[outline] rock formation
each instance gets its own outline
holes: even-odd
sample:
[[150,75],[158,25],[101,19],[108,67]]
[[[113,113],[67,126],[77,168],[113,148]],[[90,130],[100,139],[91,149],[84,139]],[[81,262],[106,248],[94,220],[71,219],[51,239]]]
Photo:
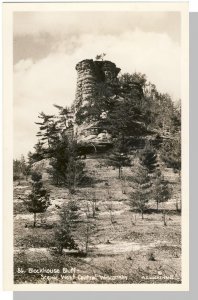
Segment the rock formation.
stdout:
[[110,61],[94,61],[91,59],[87,59],[80,62],[76,65],[77,75],[77,87],[75,101],[75,107],[77,111],[79,106],[83,106],[92,98],[95,96],[96,90],[96,84],[101,83],[106,83],[109,89],[113,94],[113,90],[116,85],[118,80],[117,76],[120,71],[120,69],[116,67],[116,65]]
[[[77,84],[76,95],[74,105],[75,115],[82,107],[86,108],[93,99],[95,99],[99,86],[105,85],[105,89],[108,90],[108,95],[114,95],[118,84],[118,80],[117,76],[120,71],[113,62],[109,61],[95,61],[91,59],[87,59],[80,62],[76,65],[77,75]],[[74,130],[77,137],[78,141],[91,142],[97,144],[110,142],[110,136],[107,131],[103,130],[98,127],[97,121],[90,123],[86,121],[81,124],[74,125]],[[101,111],[101,118],[105,118],[105,112]]]
[[[140,101],[144,95],[142,86],[139,81],[140,81],[139,74],[134,74],[132,82],[119,81],[118,76],[120,69],[113,62],[105,60],[97,60],[87,59],[80,62],[76,65],[77,75],[77,84],[75,100],[73,105],[74,109],[74,136],[78,139],[76,141],[97,147],[103,146],[108,147],[113,144],[112,138],[108,131],[108,127],[105,120],[108,116],[108,111],[100,104],[104,102],[97,102],[103,99],[107,98],[115,99],[119,101],[123,101],[125,97],[136,99],[136,101]],[[90,117],[90,111],[92,111],[95,105],[97,108],[97,118],[95,115]]]

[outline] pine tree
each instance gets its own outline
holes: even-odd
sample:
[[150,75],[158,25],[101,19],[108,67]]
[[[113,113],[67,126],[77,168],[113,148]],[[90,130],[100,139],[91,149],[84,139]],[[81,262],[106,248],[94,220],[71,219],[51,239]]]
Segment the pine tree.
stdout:
[[26,161],[24,156],[22,154],[20,161],[20,166],[21,172],[25,177],[27,182],[28,175],[30,174],[30,166]]
[[153,173],[156,169],[158,166],[157,157],[157,153],[155,149],[151,146],[149,142],[148,141],[145,147],[145,148],[140,151],[138,157],[139,155],[140,162],[142,165],[142,166],[146,167],[149,173]]
[[171,123],[170,130],[171,136],[167,137],[163,142],[160,149],[160,155],[163,161],[166,163],[167,167],[171,167],[172,168],[176,171],[180,172],[181,168],[181,105],[180,101],[174,105],[172,110],[171,113]]
[[46,149],[43,147],[44,143],[44,142],[39,141],[35,144],[34,148],[34,152],[29,155],[31,156],[28,156],[30,163],[32,164],[45,158],[46,154]]
[[126,153],[124,153],[115,151],[109,156],[108,163],[108,164],[117,168],[118,168],[118,178],[121,179],[122,177],[123,167],[125,166],[129,166],[130,164],[130,160]]
[[23,178],[24,176],[27,182],[28,175],[30,174],[30,166],[26,161],[24,156],[22,154],[20,160],[17,159],[13,161],[13,179],[15,180],[19,179],[19,180]]
[[57,122],[54,121],[54,115],[46,115],[45,113],[41,112],[38,117],[39,118],[43,121],[39,122],[35,122],[35,124],[39,125],[39,131],[36,136],[39,137],[39,141],[43,142],[43,146],[44,145],[46,146],[44,147],[49,149],[51,145],[54,141],[56,141],[59,130],[57,127]]
[[19,180],[20,183],[21,175],[20,160],[16,159],[14,160],[13,161],[13,179],[14,181]]
[[108,114],[107,120],[109,124],[108,129],[112,136],[117,138],[117,137],[121,136],[123,141],[123,145],[125,142],[127,137],[143,135],[146,133],[146,129],[142,113],[140,109],[137,104],[137,100],[135,97],[131,97],[125,96],[124,99],[115,101],[114,106],[112,106],[112,109]]
[[159,203],[161,203],[165,202],[169,200],[171,196],[171,190],[169,186],[168,181],[166,181],[159,170],[158,170],[155,175],[155,180],[153,186],[153,197],[156,202],[157,207],[157,211],[158,209]]
[[98,60],[99,60],[103,61],[105,56],[107,55],[105,53],[101,53],[103,54],[96,55],[95,59]]
[[151,195],[151,188],[152,184],[146,168],[142,166],[142,164],[138,161],[132,175],[132,186],[133,190],[130,194],[130,205],[132,208],[136,208],[141,214],[143,220],[143,215],[147,208],[147,204]]
[[123,138],[120,134],[114,143],[114,147],[112,152],[109,156],[107,163],[107,164],[115,167],[118,168],[118,178],[121,179],[123,174],[123,167],[129,166],[131,165],[131,161],[129,156],[128,155],[128,147],[127,142],[123,141]]
[[84,163],[71,154],[70,155],[70,156],[67,167],[67,171],[66,175],[67,181],[67,185],[70,193],[75,193],[76,188],[80,183],[82,179],[84,176]]
[[62,254],[64,248],[71,250],[72,249],[78,249],[78,247],[74,239],[73,234],[76,228],[76,222],[78,219],[78,207],[74,201],[69,201],[62,209],[59,215],[60,216],[60,220],[58,225],[56,226],[55,231],[55,240],[59,254]]
[[54,108],[55,107],[58,109],[59,113],[58,118],[57,116],[58,121],[57,119],[57,124],[61,130],[65,130],[69,124],[69,119],[68,114],[72,111],[68,108],[70,107],[64,107],[54,104]]
[[33,158],[32,159],[33,154],[30,150],[27,155],[28,163],[28,164],[30,167],[30,169],[33,163],[34,163]]
[[30,194],[28,195],[28,199],[24,200],[25,204],[27,208],[30,213],[33,213],[34,217],[33,227],[34,226],[35,228],[36,224],[36,214],[38,213],[42,213],[46,211],[50,204],[49,195],[48,191],[43,187],[42,176],[42,175],[36,172],[33,172],[31,177],[32,181],[32,190]]
[[78,150],[77,143],[74,141],[69,141],[66,137],[64,138],[60,138],[59,140],[53,148],[53,155],[52,160],[50,164],[51,164],[53,168],[52,173],[54,180],[58,186],[61,182],[62,183],[69,188],[70,193],[73,193],[78,185],[81,181],[84,176],[84,163],[79,159],[78,158]]
[[172,168],[176,171],[179,171],[180,173],[181,167],[181,138],[180,133],[176,134],[172,137],[172,138],[164,140],[161,146],[160,153],[162,160],[166,163],[167,167],[171,167]]
[[85,255],[88,255],[93,236],[98,232],[97,224],[96,220],[93,216],[92,204],[90,205],[89,201],[87,201],[84,208],[85,218],[81,227],[80,228],[81,239],[83,246]]

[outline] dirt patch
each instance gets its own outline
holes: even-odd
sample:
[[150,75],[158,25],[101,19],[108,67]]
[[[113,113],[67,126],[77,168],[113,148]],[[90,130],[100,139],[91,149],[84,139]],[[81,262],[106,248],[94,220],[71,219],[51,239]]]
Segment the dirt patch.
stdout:
[[158,241],[154,243],[147,244],[147,245],[139,243],[126,241],[113,241],[113,242],[106,244],[101,244],[97,245],[97,253],[102,254],[108,255],[125,253],[137,251],[150,249],[155,247],[161,243],[162,242]]

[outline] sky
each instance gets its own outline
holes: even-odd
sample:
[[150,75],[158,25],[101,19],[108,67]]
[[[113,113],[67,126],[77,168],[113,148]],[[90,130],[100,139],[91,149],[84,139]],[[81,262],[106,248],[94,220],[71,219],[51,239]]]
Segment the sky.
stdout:
[[75,94],[77,78],[75,67],[78,62],[84,59],[95,59],[97,54],[106,53],[106,59],[112,61],[121,69],[121,73],[127,73],[140,72],[146,74],[148,81],[153,82],[161,93],[169,93],[174,102],[180,98],[180,62],[181,58],[180,35],[180,14],[176,12],[105,12],[15,12],[13,30],[13,59],[14,63],[13,70],[14,96],[14,158],[20,158],[21,154],[27,155],[28,151],[32,151],[37,140],[36,135],[39,126],[35,124],[39,112],[52,113],[58,112],[53,104],[68,106],[75,100]]

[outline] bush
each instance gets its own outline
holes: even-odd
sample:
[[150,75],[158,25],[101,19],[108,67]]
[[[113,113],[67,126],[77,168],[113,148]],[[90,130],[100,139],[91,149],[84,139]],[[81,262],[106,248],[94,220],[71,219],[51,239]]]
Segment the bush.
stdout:
[[64,206],[60,212],[60,220],[58,225],[56,226],[55,231],[55,243],[59,254],[62,254],[64,248],[71,250],[72,249],[76,250],[79,248],[78,247],[72,235],[72,234],[76,227],[76,223],[75,222],[78,218],[78,207],[75,201],[69,201],[67,205]]
[[148,260],[151,261],[155,261],[156,260],[153,252],[149,252],[148,255]]
[[32,181],[32,190],[30,194],[28,195],[28,199],[26,200],[24,200],[27,210],[34,215],[34,221],[33,225],[35,228],[36,224],[36,214],[45,212],[49,206],[50,205],[49,194],[47,190],[43,188],[42,176],[40,173],[34,172],[33,172],[31,177]]

